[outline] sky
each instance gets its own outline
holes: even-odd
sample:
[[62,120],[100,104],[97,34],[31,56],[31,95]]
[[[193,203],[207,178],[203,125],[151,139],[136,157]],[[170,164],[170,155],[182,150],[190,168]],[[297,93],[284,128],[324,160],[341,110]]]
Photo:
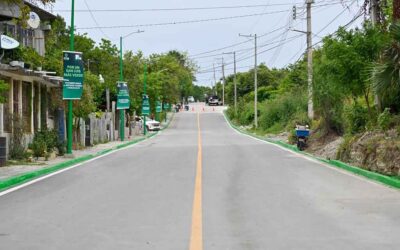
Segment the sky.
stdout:
[[[254,66],[254,39],[238,36],[240,35],[258,34],[258,63],[264,63],[271,68],[281,68],[297,61],[306,50],[306,35],[292,29],[306,31],[305,0],[204,0],[200,1],[190,0],[151,0],[143,1],[121,0],[75,0],[75,25],[78,33],[86,33],[96,41],[106,38],[119,45],[119,36],[125,36],[139,29],[145,32],[130,35],[124,39],[124,49],[135,51],[141,50],[145,55],[156,53],[163,53],[174,49],[186,52],[199,66],[199,71],[196,75],[198,85],[210,86],[214,80],[213,69],[213,63],[216,68],[216,76],[217,80],[222,77],[221,62],[223,56],[225,64],[225,75],[233,74],[233,58],[231,54],[222,54],[237,51],[237,71],[247,71]],[[363,0],[315,0],[312,9],[313,44],[321,40],[323,36],[334,33],[338,27],[348,23],[359,14],[363,4]],[[52,8],[52,12],[63,16],[68,24],[70,21],[71,0],[58,0]],[[360,24],[364,17],[363,15],[348,27],[352,28]],[[165,25],[153,25],[163,23],[187,22],[192,23]],[[293,5],[296,5],[296,19],[293,21]],[[203,21],[218,18],[223,20]],[[192,10],[187,10],[187,8],[203,8]],[[200,22],[190,22],[196,20]]]

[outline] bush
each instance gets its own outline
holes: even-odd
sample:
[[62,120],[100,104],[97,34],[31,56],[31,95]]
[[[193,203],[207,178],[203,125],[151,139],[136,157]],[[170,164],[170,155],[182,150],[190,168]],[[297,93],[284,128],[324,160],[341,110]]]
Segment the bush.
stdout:
[[390,110],[389,108],[385,108],[385,109],[378,117],[378,125],[381,130],[385,131],[389,129],[391,124],[391,117]]
[[274,131],[270,132],[276,132],[279,125],[281,131],[287,128],[290,130],[294,128],[296,124],[309,124],[309,121],[307,117],[307,100],[306,96],[303,91],[294,91],[282,95],[274,99],[263,102],[261,106],[260,125],[261,128],[269,132],[273,128]]
[[65,143],[59,140],[58,135],[56,130],[52,130],[44,129],[35,133],[33,140],[29,147],[33,150],[33,154],[36,158],[41,157],[45,157],[47,153],[53,152],[57,147],[59,155],[64,155],[66,150],[65,147]]
[[369,119],[368,114],[368,109],[356,103],[355,103],[350,106],[346,106],[344,109],[345,125],[345,129],[346,133],[353,134],[359,133],[364,131],[368,122]]
[[44,157],[46,153],[47,147],[46,143],[45,142],[42,138],[38,138],[38,139],[35,140],[34,138],[33,142],[29,146],[33,153],[33,156],[37,158],[42,157]]

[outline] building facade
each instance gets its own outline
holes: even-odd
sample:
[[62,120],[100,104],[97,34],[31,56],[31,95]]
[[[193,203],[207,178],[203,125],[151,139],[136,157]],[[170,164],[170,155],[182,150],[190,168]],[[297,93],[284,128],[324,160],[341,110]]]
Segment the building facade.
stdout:
[[[24,131],[26,135],[27,143],[31,140],[35,131],[46,128],[57,128],[61,131],[65,131],[64,114],[62,109],[59,113],[54,106],[54,100],[61,100],[62,78],[55,76],[55,72],[47,72],[40,68],[33,69],[28,65],[24,65],[23,62],[15,64],[0,62],[0,79],[9,85],[8,91],[5,92],[6,102],[0,105],[0,136],[4,136],[9,139],[13,131],[13,122],[17,116],[23,121]],[[19,18],[21,11],[17,5],[8,4],[0,2],[0,33],[12,37],[20,42],[20,46],[25,46],[33,48],[41,56],[45,56],[45,42],[46,32],[51,29],[50,24],[56,17],[52,14],[28,2],[25,3],[40,17],[41,23],[39,27],[34,29],[17,24],[14,20]]]

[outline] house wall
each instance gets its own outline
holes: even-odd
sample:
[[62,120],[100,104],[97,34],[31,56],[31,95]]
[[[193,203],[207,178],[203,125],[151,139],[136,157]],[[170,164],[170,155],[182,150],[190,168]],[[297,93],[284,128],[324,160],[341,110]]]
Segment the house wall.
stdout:
[[[10,87],[7,94],[6,94],[8,98],[5,104],[0,104],[0,136],[6,136],[9,144],[12,131],[12,120],[10,116],[11,114],[15,115],[16,114],[20,116],[25,123],[25,142],[27,146],[33,139],[34,132],[45,127],[52,129],[54,128],[54,115],[49,116],[49,109],[47,104],[45,109],[42,104],[44,100],[41,98],[50,98],[49,91],[54,91],[54,87],[49,87],[44,84],[26,76],[17,75],[13,76],[0,78],[1,79],[9,83]],[[46,99],[46,104],[49,102]],[[8,147],[7,149],[7,155],[8,153]]]

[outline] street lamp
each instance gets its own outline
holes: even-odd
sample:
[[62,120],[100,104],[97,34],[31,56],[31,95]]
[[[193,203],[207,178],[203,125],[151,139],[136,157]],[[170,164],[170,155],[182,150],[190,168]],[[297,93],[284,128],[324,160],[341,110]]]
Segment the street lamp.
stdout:
[[[131,35],[144,32],[145,31],[138,30],[133,32],[132,32],[122,37],[121,35],[120,40],[120,75],[119,79],[121,82],[124,81],[123,72],[123,39],[126,38]],[[125,120],[124,118],[125,114],[125,110],[121,109],[120,111],[119,109],[120,115],[120,140],[122,141],[124,140],[125,132],[124,134],[125,125],[124,127]]]

